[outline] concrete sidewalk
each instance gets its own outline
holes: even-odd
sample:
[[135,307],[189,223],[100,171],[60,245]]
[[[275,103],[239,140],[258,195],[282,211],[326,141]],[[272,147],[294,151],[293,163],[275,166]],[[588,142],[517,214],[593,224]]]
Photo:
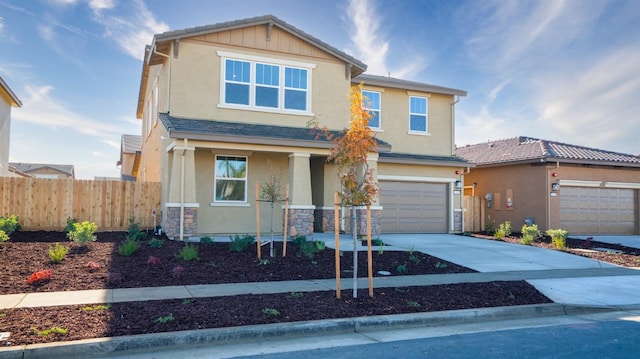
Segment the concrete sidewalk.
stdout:
[[[380,328],[387,326],[400,327],[407,326],[442,325],[467,321],[495,320],[501,318],[525,318],[604,310],[624,310],[640,308],[640,270],[620,267],[557,251],[457,235],[418,235],[384,235],[379,238],[387,244],[384,251],[413,249],[479,271],[478,273],[376,277],[373,284],[376,288],[403,286],[447,284],[469,282],[526,280],[556,303],[551,305],[542,305],[466,310],[403,316],[376,317],[249,327],[223,328],[212,330],[100,339],[70,343],[62,343],[11,348],[0,348],[0,358],[55,357],[86,357],[87,353],[94,355],[169,345],[189,345],[220,340],[245,340],[264,337],[312,335],[362,330],[368,325]],[[315,280],[179,286],[152,288],[140,288],[0,295],[0,309],[79,304],[90,304],[169,299],[178,299],[249,294],[260,294],[335,290],[335,279]],[[330,248],[336,245],[332,234],[316,234],[312,239],[325,241]],[[340,239],[340,249],[346,251],[353,249],[353,239],[343,235]],[[341,289],[351,289],[352,279],[342,278]],[[358,284],[361,289],[369,285],[364,277]],[[367,249],[357,243],[359,251]]]

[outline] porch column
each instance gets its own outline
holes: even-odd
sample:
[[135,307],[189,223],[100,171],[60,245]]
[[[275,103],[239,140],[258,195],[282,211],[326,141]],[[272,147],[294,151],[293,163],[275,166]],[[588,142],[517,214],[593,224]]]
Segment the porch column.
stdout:
[[293,237],[300,235],[313,235],[314,211],[315,206],[312,203],[311,170],[310,167],[310,154],[306,153],[293,153],[289,155],[288,177],[289,187],[289,197],[288,234]]
[[194,156],[195,148],[189,146],[186,139],[180,145],[176,145],[170,150],[172,158],[172,166],[170,174],[168,197],[167,202],[165,205],[166,215],[164,227],[165,234],[170,238],[180,238],[182,226],[182,239],[186,240],[197,233],[197,211],[199,204],[196,200],[195,161]]

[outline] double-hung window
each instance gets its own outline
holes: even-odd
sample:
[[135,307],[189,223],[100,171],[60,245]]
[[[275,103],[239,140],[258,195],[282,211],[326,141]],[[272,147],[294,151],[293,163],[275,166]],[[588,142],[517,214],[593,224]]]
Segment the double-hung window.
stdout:
[[381,92],[366,91],[364,90],[362,91],[364,106],[368,111],[371,116],[369,120],[369,127],[373,129],[381,129]]
[[425,97],[418,97],[410,96],[410,115],[409,132],[418,133],[428,133],[428,120],[427,116],[428,104],[428,99]]
[[247,158],[235,156],[216,156],[215,161],[215,172],[214,193],[215,195],[214,202],[241,202],[243,203],[247,201]]
[[221,106],[240,107],[252,110],[284,112],[310,113],[310,80],[311,70],[316,65],[283,60],[229,53],[219,52],[223,59],[223,72],[224,76],[221,100]]

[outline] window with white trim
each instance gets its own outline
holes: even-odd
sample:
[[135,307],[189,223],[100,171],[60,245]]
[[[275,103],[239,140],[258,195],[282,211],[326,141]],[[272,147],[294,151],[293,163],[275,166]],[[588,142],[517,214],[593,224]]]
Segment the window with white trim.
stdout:
[[247,202],[247,157],[237,156],[225,156],[217,155],[215,158],[214,202],[243,203]]
[[381,129],[381,92],[367,91],[363,89],[362,94],[365,98],[364,99],[364,106],[372,116],[369,120],[369,127],[373,129]]
[[428,104],[428,100],[426,97],[422,97],[410,96],[410,116],[409,131],[416,133],[428,133],[428,120],[427,116]]
[[239,106],[251,109],[287,112],[310,112],[310,69],[286,64],[279,64],[275,59],[273,63],[265,62],[266,58],[254,59],[247,59],[223,58],[223,88],[221,101],[223,105]]

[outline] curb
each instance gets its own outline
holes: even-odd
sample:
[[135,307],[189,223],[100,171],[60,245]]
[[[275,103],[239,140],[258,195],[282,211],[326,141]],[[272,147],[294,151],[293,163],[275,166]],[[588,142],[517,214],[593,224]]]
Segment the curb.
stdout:
[[603,312],[618,311],[619,307],[586,307],[551,303],[530,305],[471,309],[366,317],[331,319],[315,321],[281,323],[247,326],[196,330],[93,339],[65,342],[26,345],[8,348],[0,348],[0,359],[73,358],[80,358],[104,356],[115,354],[124,356],[127,352],[148,351],[155,351],[170,347],[203,344],[218,344],[261,339],[290,338],[319,335],[374,331],[375,330],[420,327],[433,327],[458,324],[568,315],[578,315]]

